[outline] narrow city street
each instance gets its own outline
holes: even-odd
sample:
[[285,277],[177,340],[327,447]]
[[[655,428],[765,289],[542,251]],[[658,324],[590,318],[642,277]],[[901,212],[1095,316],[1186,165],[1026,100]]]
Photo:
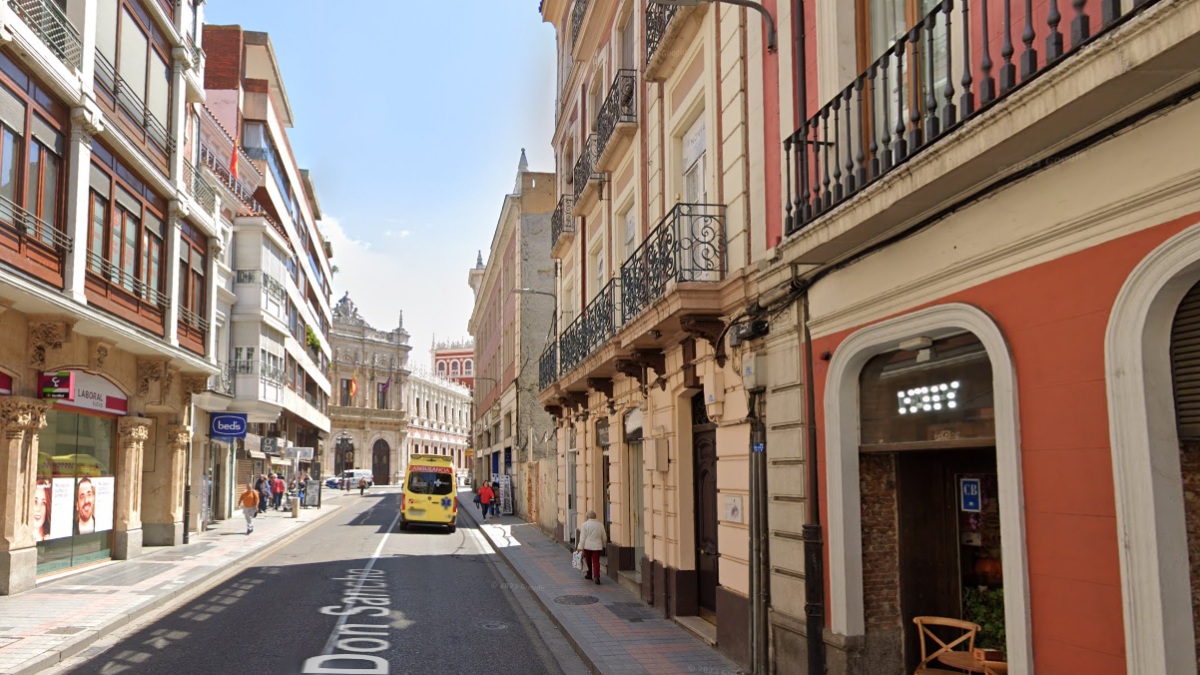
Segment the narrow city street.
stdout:
[[581,662],[478,531],[472,520],[460,514],[458,530],[450,534],[439,528],[398,530],[399,490],[376,488],[361,498],[356,492],[341,498],[341,510],[271,553],[252,561],[235,576],[176,607],[112,635],[47,673],[80,675],[162,673],[181,675],[243,672],[268,674],[485,672],[498,675],[584,672]]

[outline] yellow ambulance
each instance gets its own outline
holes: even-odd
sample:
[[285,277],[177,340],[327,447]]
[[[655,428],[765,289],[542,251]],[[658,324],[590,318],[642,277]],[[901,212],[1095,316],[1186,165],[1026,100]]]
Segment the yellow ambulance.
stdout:
[[455,472],[451,458],[443,455],[415,454],[411,455],[403,486],[399,529],[407,530],[410,523],[436,525],[445,525],[450,533],[456,529],[457,508]]

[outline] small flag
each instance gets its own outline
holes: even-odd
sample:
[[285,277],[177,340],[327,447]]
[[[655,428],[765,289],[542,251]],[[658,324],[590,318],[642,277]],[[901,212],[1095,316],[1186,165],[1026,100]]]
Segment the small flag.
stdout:
[[229,169],[232,181],[237,183],[238,179],[238,139],[235,137],[233,148],[231,154],[231,159]]
[[389,376],[387,380],[382,387],[382,392],[387,393],[390,388],[390,386],[392,379],[392,375]]
[[356,397],[358,387],[357,382],[357,368],[356,368],[353,375],[350,385],[350,396],[352,400]]

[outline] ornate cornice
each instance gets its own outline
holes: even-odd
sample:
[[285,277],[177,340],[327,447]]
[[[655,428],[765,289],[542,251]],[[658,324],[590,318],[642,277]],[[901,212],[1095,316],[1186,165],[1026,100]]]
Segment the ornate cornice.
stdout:
[[192,432],[191,428],[185,425],[180,425],[174,424],[167,427],[167,442],[170,448],[174,450],[180,450],[186,447],[190,443],[192,436]]
[[45,417],[47,411],[51,409],[53,402],[49,401],[17,396],[0,397],[0,422],[4,427],[6,431],[36,431],[45,427],[47,423]]
[[118,433],[123,442],[143,443],[149,439],[151,427],[153,423],[153,418],[137,417],[130,416],[121,418],[118,423]]

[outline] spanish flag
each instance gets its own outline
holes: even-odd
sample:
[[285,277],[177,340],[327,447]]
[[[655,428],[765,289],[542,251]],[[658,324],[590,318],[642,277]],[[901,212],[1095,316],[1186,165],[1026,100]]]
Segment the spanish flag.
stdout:
[[356,368],[353,375],[352,379],[350,383],[350,393],[351,403],[353,406],[354,399],[356,398],[358,386],[357,383],[357,368]]
[[231,158],[229,170],[233,182],[237,182],[239,178],[238,173],[238,138],[235,137],[233,147],[231,154]]

